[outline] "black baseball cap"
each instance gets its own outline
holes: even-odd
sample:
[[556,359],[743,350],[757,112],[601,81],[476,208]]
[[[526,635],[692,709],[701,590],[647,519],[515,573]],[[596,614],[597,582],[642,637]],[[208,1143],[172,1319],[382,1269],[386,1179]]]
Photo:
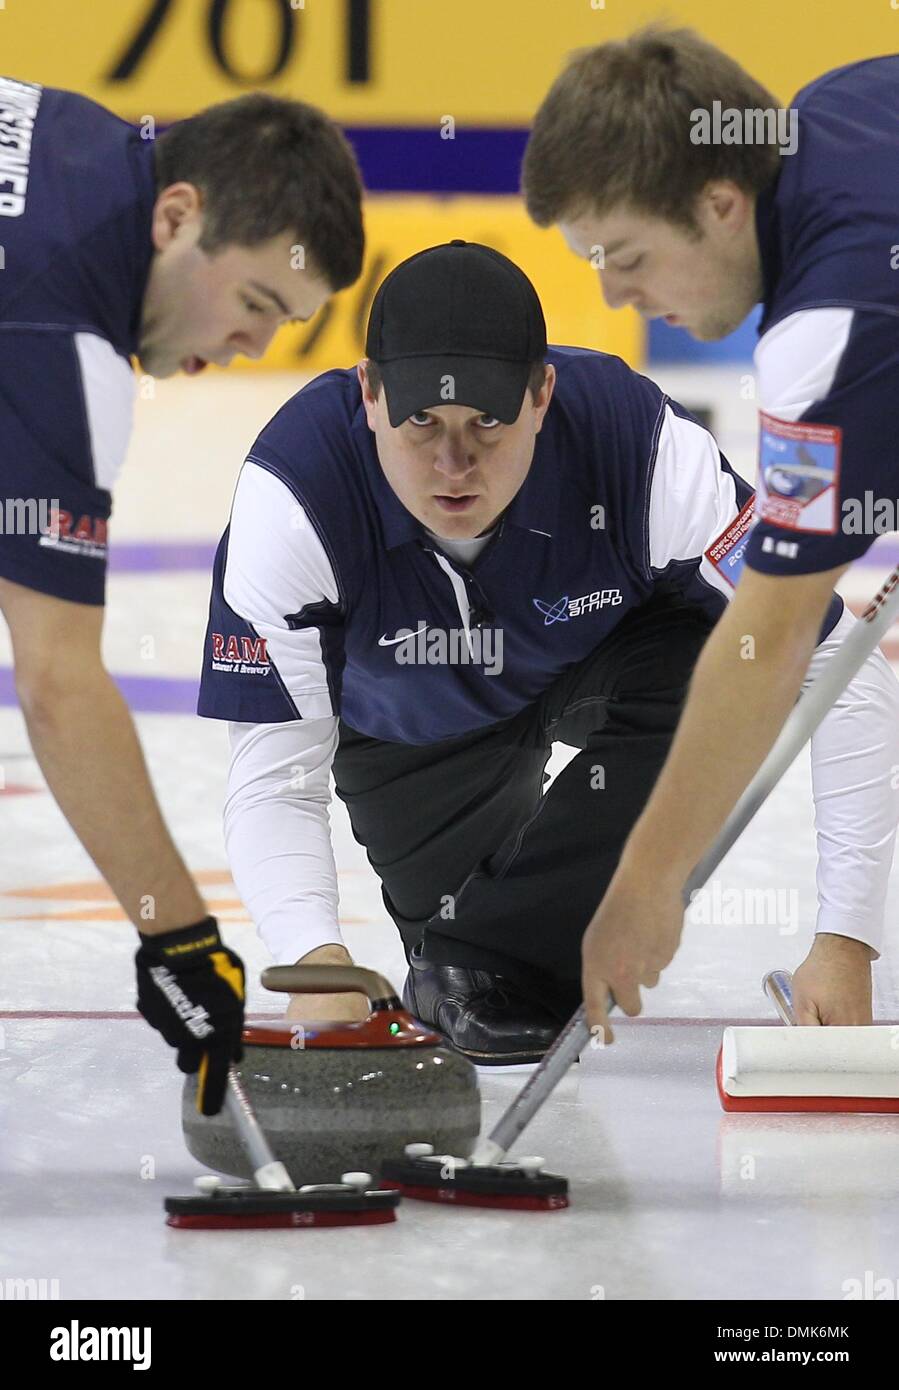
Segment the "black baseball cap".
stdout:
[[382,378],[390,424],[395,427],[415,413],[446,404],[463,404],[510,424],[518,418],[532,365],[546,356],[546,325],[537,292],[525,273],[504,255],[485,245],[455,240],[417,253],[397,266],[382,282],[371,308],[366,339],[366,356],[377,364]]

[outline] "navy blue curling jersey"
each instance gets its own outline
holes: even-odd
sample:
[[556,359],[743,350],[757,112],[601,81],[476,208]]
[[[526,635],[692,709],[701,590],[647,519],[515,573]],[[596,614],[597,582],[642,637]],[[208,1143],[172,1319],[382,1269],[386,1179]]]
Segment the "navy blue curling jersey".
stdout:
[[[724,459],[711,435],[656,387],[612,355],[558,346],[547,353],[558,377],[527,478],[476,559],[466,565],[404,509],[385,479],[366,420],[355,370],[328,372],[290,399],[257,439],[240,473],[229,524],[216,556],[199,707],[201,715],[258,725],[341,715],[352,728],[379,739],[422,745],[507,719],[540,696],[559,675],[595,650],[629,612],[664,587],[717,618],[736,584],[752,516],[752,493]],[[824,631],[830,631],[842,609],[836,599]]]
[[862,555],[880,532],[896,530],[899,507],[899,71],[899,55],[849,65],[821,76],[794,98],[797,134],[795,153],[783,155],[777,183],[758,198],[756,220],[764,284],[763,313],[755,358],[761,411],[757,523],[745,555],[749,567],[776,574],[810,573],[838,567]]
[[54,516],[42,535],[4,535],[0,544],[0,574],[33,588],[76,601],[102,602],[110,492],[127,447],[133,410],[134,380],[129,358],[136,350],[144,291],[152,254],[151,221],[155,190],[152,144],[126,123],[83,96],[0,77],[0,244],[4,252],[0,279],[0,483],[5,495],[52,500]]

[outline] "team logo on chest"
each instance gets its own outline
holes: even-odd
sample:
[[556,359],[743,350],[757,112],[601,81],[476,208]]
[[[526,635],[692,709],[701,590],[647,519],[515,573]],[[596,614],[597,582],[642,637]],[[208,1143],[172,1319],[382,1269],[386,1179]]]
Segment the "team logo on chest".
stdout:
[[544,626],[549,626],[557,622],[566,622],[585,613],[600,610],[608,606],[619,606],[623,601],[623,595],[619,589],[603,589],[572,599],[567,595],[551,603],[537,598],[531,599],[534,605],[544,618]]

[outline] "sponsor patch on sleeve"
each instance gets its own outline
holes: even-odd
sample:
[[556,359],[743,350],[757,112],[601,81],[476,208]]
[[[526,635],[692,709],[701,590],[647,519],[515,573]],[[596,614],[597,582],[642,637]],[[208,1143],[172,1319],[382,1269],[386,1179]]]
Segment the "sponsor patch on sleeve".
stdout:
[[712,543],[704,553],[705,557],[731,586],[736,587],[742,571],[748,534],[754,522],[755,497],[753,495],[746,503],[738,514]]
[[237,635],[211,632],[211,669],[230,674],[261,676],[268,676],[271,668],[267,652],[266,639],[257,636]]
[[760,451],[756,514],[759,519],[783,529],[821,534],[835,534],[838,529],[838,499],[842,433],[841,428],[814,423],[788,422],[760,412]]

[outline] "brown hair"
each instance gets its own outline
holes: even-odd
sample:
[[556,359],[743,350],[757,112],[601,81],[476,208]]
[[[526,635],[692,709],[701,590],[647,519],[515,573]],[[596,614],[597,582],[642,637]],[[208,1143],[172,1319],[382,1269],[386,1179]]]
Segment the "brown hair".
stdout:
[[[527,386],[535,400],[544,384],[546,377],[546,362],[542,359],[532,364]],[[365,359],[365,373],[369,389],[373,397],[377,398],[380,392],[382,384],[382,376],[378,363],[371,359]]]
[[361,179],[352,149],[336,124],[315,106],[262,93],[253,93],[210,107],[170,127],[155,143],[155,168],[158,190],[183,180],[194,185],[202,192],[204,224],[200,247],[208,253],[230,243],[250,247],[289,231],[304,248],[309,270],[319,274],[335,292],[353,283],[361,273],[364,244]]
[[775,144],[696,144],[690,139],[692,113],[712,110],[713,101],[738,110],[777,108],[776,99],[726,54],[688,29],[667,30],[653,24],[622,40],[575,52],[540,106],[525,153],[521,186],[531,218],[542,227],[589,212],[605,213],[618,206],[628,206],[695,230],[694,210],[697,196],[711,179],[730,179],[746,191],[757,193],[776,177],[781,157]]

